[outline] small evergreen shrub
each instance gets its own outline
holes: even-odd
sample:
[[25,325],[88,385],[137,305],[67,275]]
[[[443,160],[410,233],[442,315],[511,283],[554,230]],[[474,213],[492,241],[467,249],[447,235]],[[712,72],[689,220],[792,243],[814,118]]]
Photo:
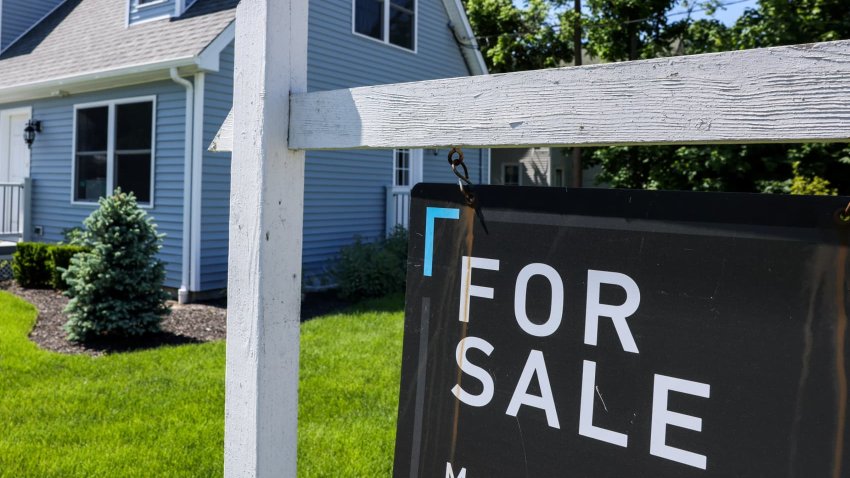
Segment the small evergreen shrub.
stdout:
[[116,190],[113,196],[99,199],[99,207],[84,222],[85,229],[80,239],[92,249],[74,255],[62,277],[68,286],[67,294],[71,299],[65,310],[69,317],[65,327],[70,340],[81,341],[104,336],[136,336],[158,331],[163,316],[169,312],[165,302],[169,296],[162,289],[165,273],[164,264],[155,257],[161,246],[162,235],[157,234],[156,227],[144,211],[139,208],[133,194]]
[[374,242],[365,242],[357,238],[355,243],[342,249],[334,273],[339,289],[340,294],[343,298],[355,300],[370,297],[377,297],[404,290],[406,273],[407,253],[407,231],[401,227],[397,227],[385,240]]
[[22,287],[29,288],[46,288],[50,286],[51,276],[49,264],[49,245],[44,243],[30,242],[21,242],[16,245],[16,250],[13,254],[12,268],[14,280]]
[[71,258],[78,253],[86,251],[86,248],[79,246],[59,244],[49,246],[48,251],[48,266],[51,276],[51,285],[54,289],[61,290],[65,290],[68,286],[62,278],[62,275],[69,266]]

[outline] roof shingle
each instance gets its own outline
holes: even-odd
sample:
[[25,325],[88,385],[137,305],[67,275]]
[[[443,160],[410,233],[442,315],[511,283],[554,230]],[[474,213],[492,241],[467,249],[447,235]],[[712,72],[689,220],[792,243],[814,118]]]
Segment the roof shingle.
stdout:
[[181,17],[162,19],[126,27],[126,2],[122,0],[67,0],[63,4],[27,34],[0,55],[0,89],[126,67],[194,57],[201,53],[235,18],[235,10],[238,0],[198,0]]

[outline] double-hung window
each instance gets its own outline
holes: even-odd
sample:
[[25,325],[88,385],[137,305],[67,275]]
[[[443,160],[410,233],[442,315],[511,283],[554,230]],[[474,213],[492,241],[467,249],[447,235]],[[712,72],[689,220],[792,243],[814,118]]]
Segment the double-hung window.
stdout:
[[154,121],[155,101],[153,97],[75,106],[73,201],[83,203],[95,202],[118,188],[125,192],[133,192],[141,205],[151,205],[153,196],[153,169]]
[[394,179],[393,186],[409,187],[412,186],[411,181],[411,151],[408,149],[394,149]]
[[416,47],[416,0],[354,0],[354,11],[353,28],[355,32],[392,45],[415,51]]

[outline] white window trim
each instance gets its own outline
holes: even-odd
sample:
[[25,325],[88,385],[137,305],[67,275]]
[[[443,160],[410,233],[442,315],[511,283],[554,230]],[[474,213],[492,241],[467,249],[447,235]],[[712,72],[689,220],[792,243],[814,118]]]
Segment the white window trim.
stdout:
[[[394,148],[392,154],[392,173],[391,184],[393,188],[404,189],[412,189],[415,185],[424,181],[424,149],[400,148]],[[397,154],[399,150],[408,150],[408,168],[410,184],[406,186],[395,185],[398,171],[397,164]]]
[[155,184],[156,172],[155,168],[156,148],[156,135],[157,99],[156,95],[152,95],[76,104],[73,108],[73,118],[72,139],[70,204],[76,206],[82,206],[94,208],[98,206],[98,202],[80,201],[75,200],[76,180],[76,161],[77,151],[76,147],[77,129],[77,111],[81,109],[108,106],[107,145],[107,151],[106,194],[111,194],[114,189],[115,133],[115,106],[123,104],[152,102],[151,168],[150,191],[150,203],[139,203],[139,207],[143,209],[155,209]]
[[142,4],[139,0],[131,0],[134,2],[136,11],[142,10],[150,7],[165,4],[170,0],[157,0],[150,2]]
[[409,53],[418,54],[418,36],[419,30],[418,26],[419,14],[418,8],[420,1],[414,0],[414,16],[413,49],[408,48],[394,44],[389,42],[389,20],[390,0],[383,0],[384,10],[384,20],[382,28],[382,39],[378,39],[367,35],[362,34],[356,31],[356,4],[357,0],[352,0],[351,21],[351,31],[356,36],[374,41]]
[[501,184],[506,186],[505,177],[505,171],[508,166],[517,166],[517,185],[522,186],[522,179],[523,175],[522,164],[518,162],[511,162],[509,163],[502,163],[501,174]]

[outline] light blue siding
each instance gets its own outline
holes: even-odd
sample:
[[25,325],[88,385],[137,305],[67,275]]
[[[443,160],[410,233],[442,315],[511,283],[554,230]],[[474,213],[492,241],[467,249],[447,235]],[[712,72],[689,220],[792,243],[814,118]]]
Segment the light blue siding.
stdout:
[[[419,0],[417,53],[408,51],[353,34],[351,28],[352,0],[327,0],[310,3],[308,55],[308,90],[313,91],[468,75],[469,71],[447,25],[449,21],[441,0]],[[352,243],[356,236],[371,239],[383,236],[385,228],[385,187],[392,182],[393,151],[312,151],[307,153],[305,187],[303,266],[305,280],[312,284],[321,283],[342,246]],[[205,289],[226,287],[227,237],[227,197],[229,182],[229,155],[211,153],[204,158],[204,184],[202,266],[202,284]],[[207,78],[205,144],[209,143],[230,99],[224,97],[224,90],[233,86],[222,74],[209,74]],[[423,169],[425,182],[452,182],[456,180],[446,161],[446,150],[436,156],[425,153]],[[479,149],[464,152],[473,181],[480,182]],[[222,73],[231,68],[229,49],[222,59]]]
[[[31,175],[34,181],[33,225],[44,227],[43,241],[59,241],[63,230],[76,226],[93,210],[93,206],[70,204],[73,104],[156,94],[157,108],[155,182],[155,206],[150,212],[166,237],[161,256],[167,263],[168,287],[180,286],[185,118],[185,89],[168,80],[145,85],[35,101],[31,104],[35,118],[43,121],[44,130],[33,145]],[[441,0],[419,0],[417,53],[407,51],[351,33],[351,0],[326,0],[310,3],[308,87],[311,91],[469,75],[458,47],[447,26],[449,21]],[[306,281],[319,283],[343,245],[349,244],[358,236],[370,239],[380,237],[385,231],[385,187],[392,183],[393,152],[387,151],[316,151],[307,153],[306,170],[303,264]],[[203,153],[201,221],[200,290],[213,290],[226,287],[227,276],[230,164],[229,154]],[[209,144],[231,107],[233,82],[233,45],[222,52],[219,72],[205,73],[203,145]],[[424,181],[455,182],[446,161],[446,150],[434,155],[426,151],[424,158]],[[482,168],[478,149],[464,151],[473,181],[480,182]],[[140,16],[161,7],[173,11],[172,0],[139,10],[133,21],[152,18]],[[4,108],[24,105],[0,105]]]
[[179,288],[181,275],[182,222],[185,90],[172,82],[166,81],[139,86],[109,90],[60,98],[38,100],[28,104],[0,105],[0,109],[16,106],[32,106],[33,118],[42,121],[43,132],[38,135],[32,147],[30,175],[33,181],[32,208],[32,226],[43,226],[44,236],[34,236],[33,240],[54,242],[62,240],[64,230],[82,225],[82,221],[95,209],[95,205],[71,205],[73,141],[73,117],[75,104],[95,102],[142,96],[156,96],[156,114],[154,208],[147,210],[165,237],[160,256],[166,263],[167,277],[166,286]]
[[129,25],[141,22],[166,17],[173,16],[175,9],[175,0],[156,0],[140,6],[139,0],[129,0]]
[[0,51],[4,50],[21,35],[30,29],[58,5],[60,4],[62,0],[3,0],[0,4],[3,8],[0,12]]
[[[331,0],[322,2],[311,2],[309,16],[308,69],[308,90],[314,91],[450,77],[465,76],[469,73],[459,49],[448,27],[449,20],[441,0],[419,0],[417,53],[378,42],[352,33],[352,2],[348,0]],[[320,280],[332,263],[340,248],[352,242],[355,235],[369,239],[383,236],[385,228],[385,187],[392,182],[393,151],[312,151],[307,154],[306,171],[303,262],[305,279],[309,282]],[[437,156],[425,154],[423,169],[425,181],[451,182],[455,179],[448,167],[444,151]],[[467,152],[467,163],[474,175],[477,170],[477,153]]]
[[[201,259],[201,290],[225,289],[227,282],[230,165],[230,155],[206,151],[203,160]],[[220,72],[207,74],[205,79],[204,118],[204,132],[203,145],[210,144],[232,106],[234,49],[232,44],[223,50],[220,59]]]

